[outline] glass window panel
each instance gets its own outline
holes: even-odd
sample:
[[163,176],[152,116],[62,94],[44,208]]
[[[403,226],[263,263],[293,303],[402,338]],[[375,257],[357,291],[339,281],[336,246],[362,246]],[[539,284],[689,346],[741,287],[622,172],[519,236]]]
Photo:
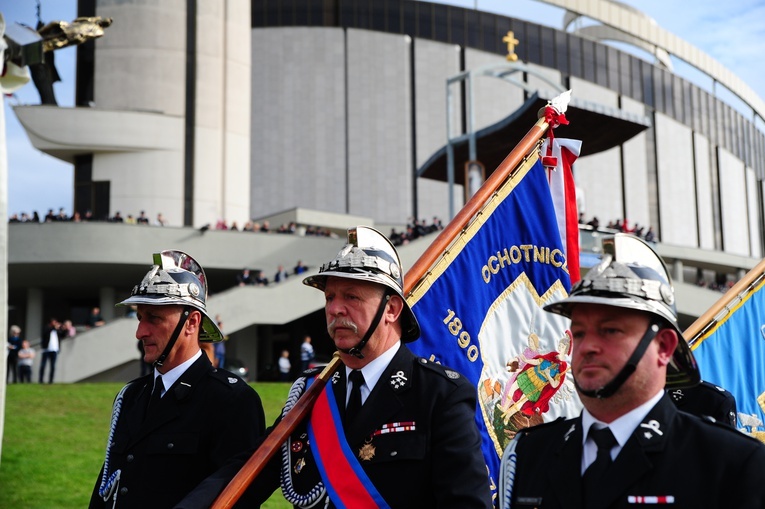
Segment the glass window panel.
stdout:
[[413,3],[407,2],[403,4],[402,15],[403,29],[403,33],[408,34],[413,36],[417,35],[417,13],[416,9],[417,5]]
[[555,53],[556,63],[555,67],[565,76],[569,73],[569,39],[568,34],[558,31],[554,31],[555,43]]
[[608,87],[608,75],[607,68],[608,60],[606,46],[602,44],[594,43],[595,53],[595,61],[596,83],[604,87]]
[[501,46],[501,37],[499,37],[495,24],[495,17],[484,13],[479,13],[481,27],[482,43],[481,49],[494,53],[499,53]]
[[527,49],[526,58],[527,62],[535,64],[541,64],[541,45],[539,29],[538,25],[529,24],[527,27],[526,40]]
[[[325,20],[330,21],[332,12],[321,4],[316,3],[312,2],[309,7],[309,25],[318,27],[325,26]],[[327,26],[332,26],[331,24]]]
[[[502,40],[509,31],[513,30],[510,18],[502,17],[496,17],[496,25],[493,37],[493,43],[496,49],[495,52],[500,55],[505,56],[507,55],[507,44]],[[519,39],[516,33],[514,38]]]
[[704,90],[699,89],[699,96],[700,126],[700,132],[708,138],[710,137],[710,123],[708,101],[708,95]]
[[484,49],[483,44],[483,40],[481,36],[481,30],[482,26],[480,21],[480,17],[478,11],[472,10],[466,11],[467,46],[480,49]]
[[281,6],[272,6],[269,4],[264,10],[265,26],[269,27],[280,26],[281,24],[280,22]]
[[700,112],[699,107],[699,98],[698,89],[692,85],[688,84],[688,90],[687,94],[689,106],[688,112],[691,128],[695,131],[700,131],[700,120],[699,116]]
[[595,60],[596,56],[595,49],[595,45],[594,41],[583,39],[582,42],[582,52],[583,74],[584,79],[590,82],[596,82]]
[[466,44],[467,39],[465,34],[466,28],[465,10],[460,8],[448,8],[448,15],[449,28],[448,37],[448,42],[462,46]]
[[370,16],[369,18],[371,29],[378,31],[386,31],[386,15],[385,2],[381,2],[378,0],[372,2],[369,8]]
[[428,39],[432,39],[432,17],[431,13],[432,9],[431,5],[421,3],[417,2],[417,37]]
[[613,47],[607,46],[607,62],[608,86],[615,91],[620,92],[619,58],[619,51]]
[[441,42],[448,42],[449,40],[447,10],[446,5],[432,4],[433,22],[435,33],[434,39]]
[[656,99],[656,91],[653,86],[653,66],[647,62],[644,62],[636,57],[630,56],[630,67],[634,76],[632,83],[632,98],[637,101],[641,101],[654,108]]
[[363,0],[356,3],[356,18],[357,22],[356,27],[362,29],[371,29],[372,24],[370,7],[369,0]]
[[631,64],[629,55],[623,52],[620,52],[619,57],[619,68],[620,80],[619,89],[620,93],[629,97],[633,97],[632,90],[632,80],[630,73]]
[[570,63],[570,75],[576,77],[583,78],[582,65],[582,59],[581,38],[573,36],[569,36]]
[[541,65],[553,68],[555,67],[555,31],[549,27],[540,27],[541,53]]
[[[507,31],[511,30],[514,32],[514,37],[520,42],[515,46],[515,51],[520,61],[528,61],[528,51],[527,36],[528,24],[522,21],[511,19],[510,22],[510,26]],[[504,48],[503,54],[507,55],[507,44],[503,42]],[[502,35],[502,39],[507,34],[506,30]]]
[[686,123],[686,111],[684,106],[685,102],[685,91],[683,85],[683,80],[678,76],[674,75],[672,82],[672,89],[674,108],[674,113],[675,117],[679,122]]
[[654,93],[655,105],[655,109],[663,113],[666,113],[666,109],[664,101],[665,97],[664,93],[663,74],[659,68],[653,68],[652,72],[653,78],[652,80]]
[[344,0],[340,2],[339,15],[339,26],[355,26],[355,15],[354,2],[348,0]]
[[715,114],[714,121],[714,139],[716,144],[723,145],[725,140],[723,124],[724,124],[724,118],[722,106],[722,103],[715,98],[710,96],[710,100],[713,102]]
[[293,5],[293,26],[304,26],[308,25],[308,6],[304,2],[300,1],[296,1]]
[[733,155],[737,153],[734,140],[735,130],[735,123],[733,115],[733,110],[726,104],[723,105],[724,117],[724,126],[725,146]]
[[266,15],[268,8],[266,5],[257,5],[254,2],[251,9],[251,27],[256,28],[265,27],[267,22],[267,17]]
[[401,5],[398,0],[388,0],[386,3],[386,18],[388,29],[391,33],[402,33],[402,12]]

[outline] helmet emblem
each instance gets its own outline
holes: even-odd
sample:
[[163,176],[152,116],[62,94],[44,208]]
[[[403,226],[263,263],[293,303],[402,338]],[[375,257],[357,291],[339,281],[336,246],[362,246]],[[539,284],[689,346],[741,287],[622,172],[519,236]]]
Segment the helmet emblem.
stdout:
[[200,293],[200,289],[197,284],[193,283],[189,283],[189,293],[194,297],[198,297]]
[[669,286],[662,284],[660,287],[660,291],[663,301],[669,305],[674,305],[674,294],[672,290]]

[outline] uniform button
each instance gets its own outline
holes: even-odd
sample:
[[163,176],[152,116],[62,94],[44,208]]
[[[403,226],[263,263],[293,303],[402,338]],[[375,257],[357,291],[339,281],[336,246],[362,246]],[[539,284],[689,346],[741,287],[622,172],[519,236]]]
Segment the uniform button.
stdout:
[[167,444],[167,449],[172,449],[174,448],[174,444],[172,442]]
[[122,487],[121,489],[120,487],[120,492],[118,492],[122,495],[126,495],[128,492],[128,488],[126,487]]
[[134,459],[134,455],[130,454],[126,457],[127,462],[132,462]]
[[397,455],[397,451],[392,451],[390,454],[390,456],[395,456]]

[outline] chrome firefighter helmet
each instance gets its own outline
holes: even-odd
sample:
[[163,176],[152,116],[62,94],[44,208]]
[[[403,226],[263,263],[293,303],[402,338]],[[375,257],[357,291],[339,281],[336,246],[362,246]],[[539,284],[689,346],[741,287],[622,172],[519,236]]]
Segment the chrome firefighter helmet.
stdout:
[[402,340],[407,343],[416,340],[420,335],[420,327],[414,314],[403,294],[403,277],[400,259],[394,246],[383,234],[372,228],[363,225],[348,229],[347,243],[334,259],[321,266],[318,274],[305,278],[302,283],[324,291],[327,277],[336,277],[360,280],[380,284],[391,290],[403,300],[404,305],[401,316]]
[[694,386],[700,381],[700,374],[694,357],[679,327],[671,278],[664,262],[654,250],[643,240],[631,235],[620,233],[603,240],[603,258],[600,264],[590,270],[572,289],[568,298],[546,305],[544,310],[571,318],[573,305],[583,303],[598,304],[644,311],[661,319],[679,335],[679,341],[667,370],[666,383],[667,388]]
[[134,287],[130,297],[118,303],[117,306],[126,306],[142,304],[149,305],[175,305],[190,306],[201,312],[202,320],[199,341],[217,342],[223,340],[223,335],[216,323],[208,314],[206,309],[207,291],[207,283],[204,271],[197,261],[189,255],[181,251],[175,250],[167,250],[153,254],[153,265],[140,284]]

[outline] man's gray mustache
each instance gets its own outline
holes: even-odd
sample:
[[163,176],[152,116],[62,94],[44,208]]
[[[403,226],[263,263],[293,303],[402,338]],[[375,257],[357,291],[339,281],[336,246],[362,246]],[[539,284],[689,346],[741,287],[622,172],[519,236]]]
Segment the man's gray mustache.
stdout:
[[352,329],[354,333],[358,333],[358,326],[353,322],[347,319],[341,318],[336,318],[329,323],[327,327],[330,336],[333,336],[336,328],[339,327],[348,328]]

